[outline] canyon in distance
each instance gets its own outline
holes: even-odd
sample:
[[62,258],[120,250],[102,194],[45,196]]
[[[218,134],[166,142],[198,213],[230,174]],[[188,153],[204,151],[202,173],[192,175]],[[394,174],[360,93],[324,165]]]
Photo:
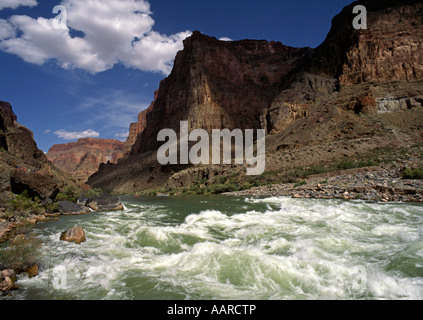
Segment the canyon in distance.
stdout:
[[[316,48],[294,48],[275,41],[257,40],[223,41],[195,30],[183,43],[183,49],[177,53],[171,73],[161,81],[150,106],[129,126],[129,135],[125,142],[107,139],[86,138],[70,143],[53,145],[47,154],[38,149],[31,130],[21,125],[12,108],[13,101],[0,103],[0,244],[15,239],[21,232],[23,218],[32,225],[64,215],[87,213],[105,203],[113,210],[123,210],[123,206],[115,196],[175,196],[220,194],[236,196],[245,196],[359,200],[372,202],[421,203],[423,199],[423,3],[417,0],[383,1],[355,1],[333,18],[331,28],[324,42]],[[213,130],[265,131],[265,172],[256,176],[247,175],[248,164],[235,161],[229,164],[204,164],[182,163],[160,164],[156,154],[164,142],[158,139],[159,132],[165,128],[179,133],[181,123],[186,124],[189,132],[200,129],[212,136]],[[353,9],[359,3],[367,8],[367,29],[355,29]],[[1,272],[0,289],[7,293],[14,288]],[[16,267],[17,272],[28,270],[34,264],[23,262]],[[0,271],[8,266],[0,263]]]

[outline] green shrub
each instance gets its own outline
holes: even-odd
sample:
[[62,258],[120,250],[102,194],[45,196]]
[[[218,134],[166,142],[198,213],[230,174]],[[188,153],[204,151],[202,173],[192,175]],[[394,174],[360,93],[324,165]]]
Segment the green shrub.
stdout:
[[307,177],[311,175],[319,174],[324,173],[328,171],[328,169],[321,165],[316,165],[309,168],[302,172],[302,176]]
[[67,194],[63,193],[59,193],[59,195],[58,193],[55,199],[57,201],[67,201],[68,199],[68,198]]
[[406,168],[403,172],[403,179],[423,179],[423,167],[419,168],[410,169],[412,168]]
[[297,182],[294,186],[294,188],[305,185],[308,183],[305,181],[301,181]]
[[25,190],[22,194],[18,195],[15,195],[9,200],[8,205],[9,209],[13,212],[24,212],[37,214],[41,214],[45,212],[45,210],[41,205],[40,201],[38,197],[35,197],[34,200],[30,197],[27,190]]
[[102,189],[98,188],[94,188],[89,190],[83,195],[88,198],[100,196],[104,194],[104,191]]
[[78,202],[77,201],[81,195],[82,191],[81,189],[74,185],[68,185],[65,189],[65,193],[68,197],[68,201],[74,202]]
[[374,166],[378,166],[380,164],[380,160],[378,159],[374,159],[376,160],[368,159],[370,160],[350,161],[345,161],[341,162],[336,165],[337,169],[342,170],[357,168],[370,167]]
[[336,167],[338,168],[336,169],[343,170],[355,168],[355,163],[350,161],[343,161],[339,163],[338,163]]
[[75,185],[69,185],[65,187],[63,191],[56,196],[55,200],[58,201],[66,201],[77,202],[82,193],[82,190]]
[[211,185],[208,189],[210,193],[214,194],[218,194],[227,192],[236,191],[238,190],[237,186],[234,184],[216,184],[215,185]]
[[45,210],[46,208],[47,213],[54,213],[58,211],[59,207],[59,206],[58,202],[53,202],[55,203],[52,203],[45,205]]
[[247,190],[253,187],[252,186],[249,182],[248,182],[246,182],[242,184],[240,188],[240,190]]
[[366,160],[358,161],[356,165],[357,168],[369,167],[378,166],[380,164],[380,160],[378,159],[374,159],[376,160]]

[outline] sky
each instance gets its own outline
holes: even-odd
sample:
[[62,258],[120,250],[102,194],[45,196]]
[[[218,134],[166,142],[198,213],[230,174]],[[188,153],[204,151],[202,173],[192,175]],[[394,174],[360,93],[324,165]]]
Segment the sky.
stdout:
[[353,0],[272,0],[258,1],[242,0],[17,0],[0,0],[0,100],[10,102],[20,123],[33,131],[38,147],[46,153],[52,145],[70,142],[86,137],[125,140],[128,134],[130,123],[137,122],[137,114],[149,106],[160,81],[170,73],[176,53],[183,48],[182,41],[196,30],[219,39],[231,40],[254,39],[279,41],[286,45],[297,47],[316,47],[323,42],[330,28],[332,18]]

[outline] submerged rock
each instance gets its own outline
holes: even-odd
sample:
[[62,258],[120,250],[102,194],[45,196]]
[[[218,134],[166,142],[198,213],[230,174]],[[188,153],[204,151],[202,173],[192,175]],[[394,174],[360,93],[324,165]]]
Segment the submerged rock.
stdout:
[[69,242],[73,242],[77,244],[81,244],[81,243],[86,241],[85,233],[83,229],[79,226],[76,226],[62,233],[60,237],[60,240]]

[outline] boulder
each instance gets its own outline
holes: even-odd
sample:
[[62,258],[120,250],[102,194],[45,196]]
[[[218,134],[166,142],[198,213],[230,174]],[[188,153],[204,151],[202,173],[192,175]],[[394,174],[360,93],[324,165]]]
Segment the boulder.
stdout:
[[73,242],[77,244],[81,244],[81,243],[86,241],[85,233],[83,229],[79,226],[76,226],[62,233],[60,237],[60,240],[64,241]]
[[19,288],[18,287],[15,283],[17,280],[14,270],[3,270],[0,274],[0,291],[4,294],[6,294],[13,290],[17,290]]
[[86,206],[87,202],[87,200],[90,198],[83,196],[81,196],[77,201],[78,204],[82,204],[82,205]]
[[11,234],[13,229],[15,229],[9,224],[4,224],[0,226],[0,244],[4,243],[5,242],[9,239],[10,234]]
[[17,277],[15,271],[12,269],[6,269],[1,272],[4,278],[5,277],[9,277],[13,282],[17,282]]
[[59,212],[63,215],[74,215],[85,214],[91,211],[86,207],[84,205],[75,203],[68,201],[59,201],[58,204],[59,208]]
[[41,199],[50,198],[54,199],[58,193],[59,189],[56,183],[53,178],[40,172],[31,172],[25,171],[21,169],[14,169],[10,174],[10,181],[12,192],[16,194],[20,194],[27,190],[29,196],[33,197],[38,197]]
[[37,264],[35,264],[31,266],[25,271],[28,273],[29,278],[32,278],[38,275],[39,273],[39,268]]
[[7,294],[9,292],[13,290],[17,290],[18,288],[18,287],[9,277],[5,277],[4,280],[1,280],[0,285],[0,291],[4,292],[3,293],[3,294]]
[[86,201],[86,206],[87,206],[93,210],[98,211],[108,211],[123,210],[124,208],[122,203],[119,197],[115,196],[107,195],[103,195],[99,196],[90,198]]
[[49,197],[45,198],[41,203],[41,206],[46,207],[47,205],[54,204],[54,201],[50,198]]

